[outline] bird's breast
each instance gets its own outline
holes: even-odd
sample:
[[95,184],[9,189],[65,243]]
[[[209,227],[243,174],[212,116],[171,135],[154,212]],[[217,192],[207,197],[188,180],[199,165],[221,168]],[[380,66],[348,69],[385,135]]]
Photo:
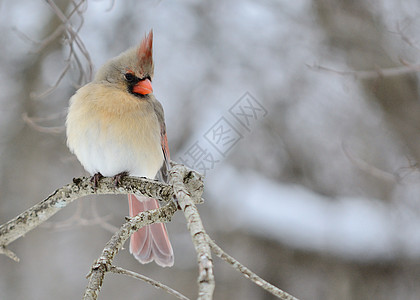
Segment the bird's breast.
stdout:
[[163,155],[161,147],[160,126],[151,103],[114,88],[104,87],[99,84],[89,84],[81,89],[72,97],[67,120],[67,132],[69,148],[73,151],[87,171],[92,174],[99,172],[106,176],[112,176],[125,171],[135,176],[142,176],[154,178],[163,163]]

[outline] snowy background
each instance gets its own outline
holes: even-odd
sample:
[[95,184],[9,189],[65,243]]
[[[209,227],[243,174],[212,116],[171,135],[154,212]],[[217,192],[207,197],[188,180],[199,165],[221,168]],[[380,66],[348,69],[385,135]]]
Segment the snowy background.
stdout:
[[[418,1],[356,1],[334,0],[264,1],[259,2],[230,0],[199,3],[192,1],[102,1],[83,3],[70,20],[85,46],[95,70],[106,61],[139,42],[153,27],[155,68],[154,93],[164,106],[172,160],[188,159],[188,153],[198,142],[204,153],[216,159],[205,172],[205,203],[199,207],[205,227],[220,246],[264,278],[301,299],[418,299],[420,268],[420,178],[417,163],[420,159],[420,113],[418,67],[420,56],[420,5]],[[65,146],[64,123],[68,101],[80,82],[80,68],[73,58],[69,70],[53,93],[37,97],[56,83],[66,65],[69,48],[62,34],[45,41],[62,23],[45,1],[0,1],[0,221],[4,223],[46,197],[57,188],[86,173]],[[0,299],[80,299],[87,282],[85,276],[111,234],[112,226],[120,226],[128,212],[126,198],[122,197],[90,197],[73,204],[47,223],[9,246],[22,260],[18,264],[0,255]],[[124,250],[118,255],[117,264],[161,281],[193,298],[196,291],[195,257],[183,218],[180,214],[168,226],[175,253],[175,267],[163,270],[154,264],[140,265]],[[216,290],[214,299],[275,299],[215,259]],[[173,299],[141,282],[115,275],[107,275],[100,299]],[[208,133],[222,117],[237,131],[237,143],[222,154],[208,141]],[[230,112],[241,99],[255,99],[266,113],[257,115],[247,129]],[[73,2],[62,0],[54,2],[68,15],[74,8]],[[88,60],[78,51],[84,71],[88,70]]]

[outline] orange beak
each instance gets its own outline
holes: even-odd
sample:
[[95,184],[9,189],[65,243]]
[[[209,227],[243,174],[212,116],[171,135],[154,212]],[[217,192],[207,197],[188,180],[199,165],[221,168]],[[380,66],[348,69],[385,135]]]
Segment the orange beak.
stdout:
[[138,82],[138,83],[134,85],[132,90],[133,92],[138,94],[145,95],[152,93],[153,91],[152,87],[151,82],[149,79],[145,79]]

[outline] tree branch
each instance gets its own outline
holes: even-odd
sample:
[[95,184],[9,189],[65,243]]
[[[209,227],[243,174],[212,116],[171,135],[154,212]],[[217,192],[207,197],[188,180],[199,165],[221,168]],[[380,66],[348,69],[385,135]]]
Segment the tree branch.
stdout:
[[247,278],[260,287],[264,289],[274,295],[283,300],[298,300],[298,299],[287,293],[281,290],[275,286],[269,283],[254,273],[249,269],[236,260],[225,252],[207,235],[206,236],[207,240],[210,246],[212,251],[220,258],[231,265],[236,270],[241,273]]
[[56,213],[67,205],[80,197],[95,194],[140,194],[162,200],[169,201],[173,198],[174,194],[171,186],[152,180],[144,178],[128,177],[123,178],[121,184],[116,188],[112,178],[104,178],[99,182],[99,186],[95,189],[89,177],[73,178],[73,183],[56,190],[55,192],[44,200],[27,210],[8,222],[0,226],[0,254],[10,254],[6,248],[10,243],[17,239],[47,220]]
[[145,178],[124,177],[118,187],[115,186],[113,178],[104,178],[99,181],[98,187],[94,187],[89,177],[74,178],[72,183],[57,190],[47,198],[8,222],[0,226],[0,254],[4,254],[18,262],[17,256],[5,247],[45,221],[74,200],[83,196],[94,194],[138,194],[166,201],[166,205],[157,209],[141,212],[137,216],[130,218],[113,235],[104,248],[100,256],[94,263],[88,275],[89,281],[83,299],[88,300],[96,300],[100,291],[106,273],[111,272],[123,274],[144,280],[156,287],[160,287],[179,298],[186,300],[185,296],[151,279],[147,280],[141,275],[113,266],[113,260],[128,238],[135,232],[143,227],[154,223],[169,222],[176,211],[181,208],[184,213],[196,252],[199,267],[198,282],[198,299],[203,300],[212,299],[215,283],[213,272],[213,263],[211,255],[211,250],[256,284],[283,300],[298,300],[292,296],[265,281],[226,253],[211,240],[205,231],[202,222],[195,204],[202,203],[202,196],[204,185],[200,174],[185,167],[171,162],[172,168],[169,172],[170,178],[170,185]]
[[188,298],[177,291],[161,283],[143,275],[115,266],[111,266],[110,271],[111,272],[118,274],[122,274],[136,279],[141,280],[150,284],[158,289],[161,289],[174,296],[178,298],[179,299],[185,300],[189,300],[189,298]]
[[146,211],[140,213],[123,224],[117,232],[110,239],[103,250],[100,257],[95,261],[87,277],[89,278],[89,282],[86,288],[83,300],[96,300],[102,286],[105,274],[111,270],[112,263],[115,256],[122,247],[125,242],[134,232],[147,225],[162,222],[169,222],[172,216],[178,209],[174,201],[172,201],[160,208]]
[[[199,299],[212,299],[214,284],[210,248],[206,240],[206,235],[196,208],[194,203],[202,203],[201,197],[203,190],[203,184],[201,175],[188,169],[182,165],[172,164],[173,168],[169,171],[170,179],[174,194],[170,194],[176,197],[180,206],[184,212],[193,241],[196,248],[199,265]],[[171,217],[178,209],[176,201],[171,201],[166,206],[156,209],[142,212],[127,221],[112,237],[103,250],[101,256],[96,260],[87,276],[90,279],[83,298],[85,300],[96,300],[102,286],[105,274],[111,270],[113,259],[125,242],[134,232],[147,225],[160,222],[169,222]]]
[[359,71],[345,70],[347,71],[336,70],[322,66],[318,65],[306,65],[312,69],[330,72],[341,75],[346,76],[352,76],[357,79],[371,79],[381,77],[387,77],[396,76],[413,73],[420,71],[420,64],[409,64],[403,61],[401,62],[405,65],[403,66],[384,68],[377,68],[377,70]]
[[189,170],[182,165],[171,163],[172,168],[169,172],[170,176],[170,183],[173,187],[174,192],[187,221],[187,226],[190,232],[197,255],[197,259],[199,266],[199,271],[198,282],[199,288],[198,299],[212,299],[215,285],[213,271],[213,265],[210,248],[206,238],[207,234],[206,234],[197,209],[195,205],[194,199],[202,199],[196,195],[201,195],[203,188],[202,176],[197,172]]
[[1,246],[0,249],[0,254],[3,254],[10,258],[16,262],[19,262],[20,260],[15,253],[8,249],[4,246]]

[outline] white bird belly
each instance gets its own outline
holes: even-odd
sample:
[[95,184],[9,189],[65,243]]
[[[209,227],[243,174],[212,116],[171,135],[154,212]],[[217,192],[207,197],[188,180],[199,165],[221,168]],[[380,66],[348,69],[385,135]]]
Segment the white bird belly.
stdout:
[[[129,141],[125,144],[119,136],[114,137],[106,132],[101,132],[100,126],[92,126],[79,136],[78,147],[73,147],[73,151],[76,155],[81,163],[90,174],[94,174],[99,172],[104,176],[113,176],[122,172],[128,172],[130,175],[142,177],[154,178],[162,165],[163,161],[163,155],[160,144],[150,145],[150,141],[143,143],[138,141],[135,143]],[[143,139],[145,138],[137,135],[137,139]]]
[[154,178],[161,167],[164,159],[161,143],[161,129],[152,104],[148,102],[130,95],[117,89],[99,84],[88,84],[80,89],[71,99],[67,121],[67,142],[70,149],[77,157],[86,170],[92,175],[99,172],[105,176],[113,176],[122,172],[127,172],[131,175],[136,176]]

